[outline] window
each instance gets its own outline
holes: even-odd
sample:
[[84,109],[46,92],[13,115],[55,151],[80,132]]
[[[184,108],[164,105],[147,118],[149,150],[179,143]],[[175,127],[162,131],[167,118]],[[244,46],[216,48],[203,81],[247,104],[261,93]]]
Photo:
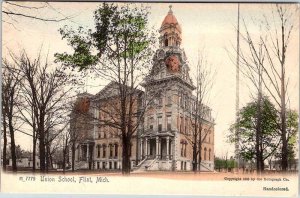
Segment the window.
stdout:
[[188,98],[189,97],[185,96],[184,107],[187,108],[188,108]]
[[209,131],[208,136],[209,140],[208,141],[210,144],[211,137],[210,139],[211,133],[211,131]]
[[102,162],[102,165],[103,169],[106,169],[106,162]]
[[180,117],[180,133],[184,132],[183,131],[183,117]]
[[185,134],[187,134],[188,130],[188,119],[186,117],[185,122]]
[[101,137],[101,132],[98,132],[98,139],[102,138]]
[[172,104],[172,96],[169,95],[167,98],[167,104],[170,105]]
[[186,147],[187,143],[185,141],[184,146],[184,157],[186,157]]
[[119,156],[118,155],[118,144],[115,144],[115,157]]
[[183,107],[184,103],[184,97],[183,93],[181,93],[180,100],[180,106]]
[[100,158],[100,145],[97,145],[97,158]]
[[162,131],[162,117],[158,117],[158,131]]
[[104,133],[104,138],[106,138],[106,132],[102,132]]
[[109,169],[112,169],[112,162],[109,162]]
[[110,149],[110,157],[114,156],[113,155],[113,145],[111,144],[109,145]]
[[164,44],[166,46],[168,46],[168,39],[165,39]]
[[209,149],[209,162],[211,159],[211,149]]
[[107,157],[106,156],[106,145],[103,145],[103,158]]
[[183,158],[184,154],[184,144],[185,143],[181,142],[181,155]]
[[100,162],[97,162],[97,169],[100,169]]
[[167,130],[171,130],[171,124],[172,120],[171,116],[167,116]]
[[207,150],[205,146],[204,151],[204,160],[206,160],[206,156],[207,152],[206,154]]
[[153,127],[154,119],[155,118],[151,117],[149,119],[149,129],[153,130]]
[[117,169],[117,162],[114,162],[114,169]]
[[179,99],[179,104],[181,107],[182,100],[181,96],[179,96],[178,101]]
[[161,96],[159,99],[158,97],[158,105],[161,106],[163,105],[163,100]]

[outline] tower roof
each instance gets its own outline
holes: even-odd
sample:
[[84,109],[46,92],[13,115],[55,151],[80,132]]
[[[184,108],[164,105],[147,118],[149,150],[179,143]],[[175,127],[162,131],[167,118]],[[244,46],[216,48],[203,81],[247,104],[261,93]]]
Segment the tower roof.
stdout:
[[181,28],[175,16],[173,15],[172,6],[170,5],[169,7],[170,9],[167,15],[164,19],[162,23],[161,28],[162,28],[167,25],[173,24],[174,26],[175,24],[181,33]]

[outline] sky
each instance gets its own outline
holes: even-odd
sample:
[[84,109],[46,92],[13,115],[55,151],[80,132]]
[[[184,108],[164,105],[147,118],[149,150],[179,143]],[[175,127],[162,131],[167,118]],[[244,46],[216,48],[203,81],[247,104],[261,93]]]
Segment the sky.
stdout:
[[[185,51],[188,59],[192,74],[195,69],[198,51],[202,50],[206,57],[212,70],[216,70],[215,82],[211,92],[209,105],[212,109],[215,120],[215,155],[221,157],[226,155],[233,156],[234,146],[227,143],[226,138],[228,134],[230,125],[235,121],[235,88],[236,65],[230,58],[230,53],[234,53],[233,46],[236,46],[237,4],[231,3],[173,3],[172,8],[173,12],[182,28],[182,47]],[[10,49],[17,53],[21,49],[25,48],[31,56],[36,55],[42,46],[43,52],[49,54],[49,59],[53,60],[54,53],[70,52],[71,48],[67,45],[66,41],[61,39],[58,29],[66,25],[75,29],[79,26],[93,28],[93,12],[100,3],[50,3],[47,7],[34,10],[30,9],[22,8],[22,12],[39,16],[51,18],[69,16],[73,18],[60,22],[44,22],[32,19],[28,19],[20,17],[9,18],[3,13],[2,47],[3,49],[3,57],[7,53],[7,49]],[[287,74],[290,78],[289,93],[292,109],[299,110],[299,27],[295,26],[291,36],[291,40],[288,51],[287,64]],[[272,9],[272,4],[240,4],[241,19],[245,20],[250,32],[254,35],[259,33],[254,23],[262,18],[262,13],[270,14]],[[169,10],[169,3],[144,3],[144,5],[150,6],[149,27],[158,30],[164,18],[167,14]],[[250,101],[250,95],[251,85],[244,76],[240,73],[240,108]],[[105,82],[98,80],[88,80],[86,88],[89,93],[96,93],[103,88]],[[17,134],[17,144],[21,144],[24,148],[30,150],[31,144],[30,138],[22,134]],[[21,8],[3,3],[3,8],[19,12]],[[44,3],[28,3],[22,3],[23,6],[30,6],[39,7],[45,5]]]

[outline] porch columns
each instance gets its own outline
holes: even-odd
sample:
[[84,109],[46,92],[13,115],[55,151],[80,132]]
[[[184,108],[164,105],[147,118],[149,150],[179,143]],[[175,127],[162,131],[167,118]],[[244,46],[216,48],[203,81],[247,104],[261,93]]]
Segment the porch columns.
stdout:
[[141,159],[143,159],[143,139],[141,139],[140,147],[140,151]]
[[166,140],[167,148],[167,153],[166,158],[168,161],[169,157],[169,136],[167,136]]
[[78,152],[77,156],[78,158],[77,157],[78,161],[81,161],[81,145],[79,144],[78,148]]
[[146,152],[145,156],[147,159],[148,155],[148,138],[144,139],[146,140],[145,143],[145,152],[146,150],[145,154]]
[[89,161],[89,144],[85,145],[87,146],[87,156],[86,154],[87,159],[86,159],[88,163]]
[[159,137],[156,137],[156,156],[158,159],[159,153]]

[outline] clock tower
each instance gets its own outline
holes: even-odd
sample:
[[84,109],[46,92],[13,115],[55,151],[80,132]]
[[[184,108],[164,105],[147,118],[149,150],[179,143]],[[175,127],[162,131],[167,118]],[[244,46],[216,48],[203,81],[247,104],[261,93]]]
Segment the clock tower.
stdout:
[[181,27],[172,11],[172,6],[169,6],[169,10],[163,21],[159,30],[160,35],[159,38],[159,48],[156,52],[153,58],[153,66],[149,75],[146,80],[150,81],[157,80],[159,81],[165,79],[175,79],[179,82],[180,81],[186,85],[189,90],[193,91],[194,87],[190,78],[189,73],[190,69],[187,60],[186,55],[183,48],[181,48],[182,38],[182,31]]
[[191,115],[190,110],[195,99],[192,93],[195,88],[189,75],[190,70],[184,50],[181,46],[182,42],[182,30],[172,10],[172,5],[169,10],[163,21],[159,30],[159,47],[156,51],[153,58],[153,64],[150,72],[141,85],[145,88],[145,100],[146,108],[144,118],[145,120],[143,130],[139,136],[141,152],[140,159],[140,166],[142,170],[144,166],[151,166],[150,170],[190,170],[192,162],[190,156],[184,154],[190,152],[191,148],[186,138],[187,135],[190,130],[190,119]]

